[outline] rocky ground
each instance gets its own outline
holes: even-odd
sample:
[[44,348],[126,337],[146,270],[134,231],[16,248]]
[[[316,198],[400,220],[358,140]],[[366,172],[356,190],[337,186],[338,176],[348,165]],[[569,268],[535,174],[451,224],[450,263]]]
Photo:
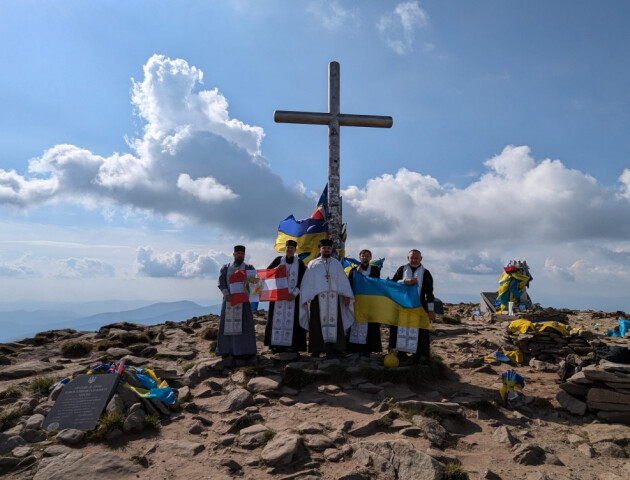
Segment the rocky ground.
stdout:
[[[587,332],[583,344],[547,341],[544,352],[532,344],[521,366],[485,361],[484,357],[511,343],[505,329],[512,318],[499,315],[471,316],[476,304],[446,305],[445,315],[435,326],[432,341],[433,357],[431,365],[384,368],[381,354],[366,358],[355,354],[340,358],[312,358],[307,355],[273,354],[261,344],[267,312],[258,312],[255,317],[259,344],[259,357],[249,360],[215,357],[212,352],[218,317],[210,316],[148,327],[130,324],[109,325],[98,332],[55,331],[0,346],[0,476],[19,479],[117,478],[164,479],[188,478],[305,479],[586,479],[609,480],[630,478],[630,426],[606,422],[588,405],[576,415],[564,409],[557,400],[562,382],[556,372],[560,358],[570,354],[576,363],[594,358],[593,345],[599,353],[612,345],[627,345],[627,340],[605,336],[605,331],[617,325],[618,313],[583,311],[545,312]],[[151,368],[174,388],[179,398],[175,407],[140,399],[120,385],[95,431],[46,431],[40,428],[60,389],[49,391],[50,384],[72,374],[84,373],[93,365],[124,359],[127,365]],[[519,398],[508,402],[500,398],[501,374],[512,368],[527,380]],[[625,373],[615,373],[613,381],[626,381]],[[578,345],[579,352],[566,353],[570,345]]]

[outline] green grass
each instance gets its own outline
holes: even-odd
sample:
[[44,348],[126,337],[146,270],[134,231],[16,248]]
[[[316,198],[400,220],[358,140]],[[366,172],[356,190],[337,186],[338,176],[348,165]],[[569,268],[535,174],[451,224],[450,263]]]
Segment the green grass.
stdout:
[[195,366],[195,364],[193,361],[182,366],[183,371],[184,373],[186,372]]
[[19,398],[22,396],[22,391],[19,387],[15,386],[12,386],[8,388],[0,393],[0,400],[2,400],[12,398],[14,399]]
[[0,353],[3,354],[8,355],[17,353],[21,350],[17,348],[12,346],[6,345],[0,345]]
[[0,412],[0,431],[3,431],[16,425],[17,421],[21,416],[21,413],[19,409],[9,410]]
[[40,376],[33,378],[28,387],[30,392],[43,395],[48,393],[50,387],[55,383],[54,379],[50,377],[45,377]]
[[92,344],[84,341],[68,341],[63,343],[60,347],[60,352],[64,357],[71,358],[81,357],[89,354],[92,350]]
[[122,413],[115,413],[111,415],[107,414],[103,415],[99,420],[95,429],[87,433],[88,440],[95,440],[105,438],[109,432],[115,429],[123,430],[125,415]]
[[144,334],[140,334],[140,335],[132,333],[127,332],[127,333],[122,334],[118,337],[120,341],[125,346],[129,346],[135,344],[146,343],[150,343],[150,340],[148,336]]
[[209,349],[209,353],[212,354],[216,355],[217,341],[215,340],[216,341],[211,341],[210,344]]
[[218,336],[218,329],[213,327],[206,327],[201,333],[200,335],[202,339],[207,340],[217,340]]
[[144,419],[143,421],[146,428],[158,429],[162,426],[161,425],[160,419],[158,415],[147,415]]
[[445,465],[443,473],[443,480],[469,480],[468,473],[462,468],[460,464],[456,463],[449,463]]
[[262,446],[265,446],[276,434],[276,432],[272,430],[268,430],[264,432],[261,442]]

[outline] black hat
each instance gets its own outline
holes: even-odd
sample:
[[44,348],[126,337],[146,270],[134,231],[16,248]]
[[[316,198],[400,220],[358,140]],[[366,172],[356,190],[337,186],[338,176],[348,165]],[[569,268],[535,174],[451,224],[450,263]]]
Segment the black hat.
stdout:
[[234,252],[245,252],[245,246],[241,245],[235,245],[234,248]]
[[297,247],[297,242],[289,239],[288,241],[287,239],[285,246],[290,246]]
[[333,241],[330,239],[328,239],[324,238],[326,239],[321,239],[318,246],[320,248],[323,246],[327,246],[332,247],[333,245]]

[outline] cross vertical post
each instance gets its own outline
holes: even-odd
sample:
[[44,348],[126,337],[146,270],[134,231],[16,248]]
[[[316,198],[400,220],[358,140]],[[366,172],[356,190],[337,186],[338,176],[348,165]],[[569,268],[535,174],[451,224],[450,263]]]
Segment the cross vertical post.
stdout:
[[329,82],[328,87],[328,113],[322,113],[275,110],[274,115],[274,121],[278,123],[290,123],[324,125],[328,125],[328,215],[327,219],[329,235],[333,242],[333,247],[338,250],[342,225],[340,191],[340,126],[355,126],[379,128],[391,128],[393,121],[392,117],[386,116],[340,114],[340,66],[337,61],[329,62],[328,77]]

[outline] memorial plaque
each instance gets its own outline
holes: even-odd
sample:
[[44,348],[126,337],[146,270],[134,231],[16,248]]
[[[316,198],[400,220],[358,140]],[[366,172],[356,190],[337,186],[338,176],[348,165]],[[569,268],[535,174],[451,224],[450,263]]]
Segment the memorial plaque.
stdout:
[[111,397],[119,381],[119,374],[96,374],[94,375],[78,375],[69,383],[64,386],[58,398],[43,423],[42,428],[47,431],[54,430],[62,430],[68,428],[74,428],[80,430],[90,430],[95,428],[103,410]]

